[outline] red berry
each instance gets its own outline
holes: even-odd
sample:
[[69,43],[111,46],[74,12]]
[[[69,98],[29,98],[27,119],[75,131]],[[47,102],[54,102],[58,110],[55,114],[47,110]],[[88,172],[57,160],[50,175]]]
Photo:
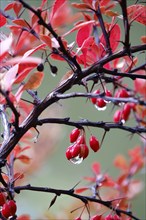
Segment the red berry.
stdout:
[[1,192],[0,195],[0,206],[3,206],[5,203],[6,198],[4,193]]
[[131,110],[131,105],[128,103],[127,102],[124,106],[122,113],[122,120],[123,118],[126,122],[128,120]]
[[82,220],[81,217],[77,217],[77,218],[74,219],[76,220]]
[[85,144],[86,143],[85,139],[85,135],[80,135],[77,140],[76,143],[79,144]]
[[105,220],[120,220],[120,217],[117,215],[109,215],[105,217]]
[[67,148],[66,153],[66,157],[69,161],[72,157],[71,150],[72,146],[71,146]]
[[122,117],[122,111],[121,110],[117,110],[114,114],[113,119],[115,123],[119,123],[121,121]]
[[120,98],[128,98],[129,96],[129,95],[126,89],[121,89],[116,92],[115,97]]
[[16,212],[17,208],[16,204],[13,200],[9,200],[8,202],[3,205],[1,212],[3,216],[7,218],[11,216],[14,216]]
[[70,143],[72,143],[76,141],[80,133],[80,129],[76,128],[75,129],[74,128],[70,134]]
[[77,157],[80,153],[80,151],[81,149],[79,144],[74,144],[76,145],[73,145],[70,151],[71,153],[72,158]]
[[89,152],[88,146],[85,144],[81,144],[80,147],[81,145],[80,157],[82,157],[84,159],[88,156]]
[[[96,97],[92,97],[94,98],[91,98],[91,101],[95,106],[97,98]],[[96,90],[92,93],[95,94],[99,94],[100,92],[100,90]]]
[[100,108],[102,108],[106,106],[106,102],[101,98],[98,98],[96,102],[96,105]]
[[97,152],[99,150],[100,146],[98,139],[94,136],[91,136],[89,142],[91,149],[95,152]]
[[[110,90],[106,90],[105,92],[105,96],[110,97],[112,97],[112,94]],[[103,100],[107,103],[111,102],[109,101],[111,100],[107,101],[109,100]]]
[[110,90],[106,90],[105,93],[106,96],[111,97],[112,97],[112,94]]
[[91,220],[101,220],[102,219],[102,215],[96,215],[92,217],[91,216]]

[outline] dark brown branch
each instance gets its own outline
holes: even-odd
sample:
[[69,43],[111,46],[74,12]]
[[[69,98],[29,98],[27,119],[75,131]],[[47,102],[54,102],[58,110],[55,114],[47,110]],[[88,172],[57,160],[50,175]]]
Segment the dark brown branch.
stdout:
[[100,9],[99,5],[97,10],[98,11],[96,11],[92,9],[95,13],[99,21],[101,29],[102,29],[102,31],[106,44],[106,48],[109,55],[113,54],[112,53],[111,46],[110,47],[109,33],[106,32],[108,31],[106,31],[102,15]]
[[45,187],[39,187],[31,186],[29,183],[28,185],[22,186],[20,186],[14,187],[14,191],[17,193],[20,193],[20,191],[25,190],[40,192],[51,193],[58,195],[56,196],[66,195],[70,196],[74,198],[78,199],[84,203],[87,204],[89,201],[92,202],[98,203],[116,212],[118,215],[123,214],[124,214],[136,220],[141,220],[139,219],[133,215],[132,214],[131,212],[120,209],[117,208],[112,206],[112,201],[114,200],[108,201],[106,201],[95,198],[94,197],[84,196],[77,194],[74,193],[74,189],[67,190],[57,189]]
[[17,111],[15,107],[9,97],[7,93],[6,93],[0,89],[0,93],[4,96],[7,102],[7,104],[12,111],[15,117],[15,119],[14,126],[17,131],[19,128],[19,117],[20,115]]
[[134,134],[137,133],[137,134],[142,133],[146,133],[146,128],[142,127],[133,127],[125,126],[121,123],[103,122],[104,121],[93,122],[86,119],[84,119],[77,121],[71,121],[69,117],[67,118],[51,118],[41,119],[36,121],[36,125],[42,126],[41,125],[50,123],[62,124],[70,126],[79,127],[79,128],[84,126],[88,126],[101,128],[105,130],[106,131],[110,131],[110,129],[119,129],[124,130],[130,132]]
[[102,73],[104,73],[115,76],[120,76],[126,78],[124,77],[129,78],[133,80],[138,79],[136,78],[145,79],[146,81],[146,75],[134,74],[130,74],[132,73],[138,70],[139,69],[137,69],[133,71],[128,72],[130,73],[126,72],[128,73],[121,72],[117,72],[117,70],[109,70],[102,67],[100,69],[101,74]]
[[131,73],[135,72],[139,70],[145,70],[146,72],[146,63],[145,63],[141,65],[137,67],[136,67],[129,71],[129,73]]
[[100,98],[98,97],[105,99],[103,100],[109,101],[113,103],[133,103],[146,106],[146,101],[141,100],[134,98],[118,98],[105,96],[104,93],[99,94],[91,93],[83,93],[71,92],[73,93],[63,94],[54,94],[57,98],[61,99],[65,99],[77,97],[95,98],[93,97],[98,98]]
[[[7,119],[7,114],[6,116],[5,110],[3,105],[0,105],[0,116],[2,123],[4,132],[3,130],[3,144],[6,142],[10,135],[10,127],[9,123]],[[2,149],[2,146],[1,147]]]
[[[107,63],[114,60],[114,59],[126,56],[128,55],[126,49],[124,49],[111,55],[107,57],[105,57],[95,63],[91,66],[87,68],[82,70],[82,75],[79,76],[79,79],[89,75],[92,73],[96,73],[99,72],[100,74],[100,68]],[[141,51],[145,51],[146,49],[146,45],[139,45],[135,46],[131,46],[129,49],[131,54]]]
[[129,40],[130,34],[129,35],[130,31],[130,27],[127,14],[127,0],[121,0],[123,1],[119,1],[122,11],[123,19],[124,28],[125,38],[124,45],[127,50],[128,52],[129,50],[130,44],[129,42],[130,38]]

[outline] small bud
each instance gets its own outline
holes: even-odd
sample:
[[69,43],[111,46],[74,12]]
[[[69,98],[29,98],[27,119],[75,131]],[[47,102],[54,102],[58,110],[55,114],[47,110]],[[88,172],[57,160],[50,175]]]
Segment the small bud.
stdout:
[[44,70],[44,66],[41,62],[37,67],[37,69],[40,73],[41,72]]
[[56,75],[58,71],[58,68],[57,67],[50,64],[50,66],[51,72],[53,76],[57,76]]

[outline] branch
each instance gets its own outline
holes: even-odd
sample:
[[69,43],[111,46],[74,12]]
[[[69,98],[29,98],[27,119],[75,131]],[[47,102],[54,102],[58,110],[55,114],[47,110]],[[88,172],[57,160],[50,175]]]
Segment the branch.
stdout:
[[130,70],[130,73],[137,72],[135,71],[142,70],[146,70],[146,63],[143,64]]
[[96,11],[92,9],[90,10],[94,11],[99,21],[101,29],[102,29],[102,31],[106,44],[106,48],[109,55],[113,54],[112,53],[111,47],[110,44],[109,35],[106,30],[105,27],[103,19],[99,5],[98,4],[98,8],[97,11]]
[[40,10],[36,10],[24,1],[22,0],[18,0],[23,6],[23,7],[28,9],[32,12],[37,16],[39,20],[38,23],[47,29],[53,36],[58,42],[60,46],[60,53],[61,51],[66,58],[65,60],[69,62],[69,66],[70,64],[73,68],[73,70],[75,66],[76,70],[81,71],[81,67],[80,66],[76,60],[74,56],[73,58],[68,51],[66,49],[62,41],[60,36],[58,36],[56,32],[53,29],[50,23],[48,24],[45,22],[41,15],[41,11]]
[[109,101],[113,103],[133,103],[146,106],[146,101],[141,100],[134,98],[118,98],[105,96],[104,93],[97,94],[91,93],[83,93],[71,92],[73,93],[63,94],[55,94],[53,95],[60,99],[65,99],[77,97],[95,98],[102,98],[107,101]]
[[[0,117],[2,122],[3,128],[4,126],[3,137],[3,142],[4,144],[9,137],[10,135],[10,127],[9,123],[7,119],[7,115],[5,114],[5,110],[3,105],[0,105]],[[2,149],[2,146],[1,147]]]
[[[78,77],[81,78],[82,78],[91,74],[91,73],[95,73],[99,72],[100,74],[100,68],[107,63],[114,60],[115,59],[123,57],[128,55],[126,49],[124,49],[122,50],[117,52],[109,56],[106,56],[94,63],[93,65],[86,68],[82,70],[82,74]],[[144,45],[139,45],[130,47],[129,49],[131,54],[134,53],[141,51],[142,51],[146,50],[146,44],[142,44]]]
[[20,115],[17,111],[15,107],[9,97],[7,93],[6,93],[0,89],[0,93],[4,96],[7,102],[7,104],[12,111],[15,117],[15,119],[14,126],[17,131],[19,128],[19,117]]
[[[109,70],[105,68],[101,67],[100,70],[101,73],[104,73],[115,76],[119,76],[129,78],[133,80],[138,79],[136,78],[145,79],[146,81],[146,75],[134,74],[130,74],[132,73],[140,69],[139,68],[141,69],[143,67],[138,67],[132,70],[128,73],[129,72],[123,73],[125,72],[117,72],[117,70]],[[146,65],[145,63],[143,66]],[[143,68],[144,70],[144,67]]]
[[25,190],[41,192],[50,193],[56,194],[57,196],[66,195],[67,195],[80,200],[81,201],[86,204],[89,202],[93,202],[98,203],[116,212],[118,215],[123,214],[124,214],[136,220],[141,220],[134,216],[133,216],[131,212],[119,209],[112,206],[112,204],[113,200],[107,201],[102,200],[92,197],[79,195],[74,193],[74,189],[66,190],[57,189],[45,187],[39,187],[31,186],[29,183],[28,185],[22,186],[18,186],[14,187],[14,190],[16,193],[20,193],[20,191]]
[[85,126],[96,127],[104,129],[105,131],[109,131],[111,129],[119,129],[124,130],[130,132],[134,134],[135,133],[146,133],[146,128],[142,127],[135,127],[123,126],[123,124],[121,123],[115,123],[99,121],[100,122],[93,122],[86,119],[82,119],[78,121],[71,121],[69,117],[65,118],[51,118],[41,119],[36,121],[36,127],[37,125],[41,126],[41,125],[49,123],[62,124],[70,126],[79,127]]
[[128,21],[127,10],[127,0],[121,0],[123,1],[119,1],[122,11],[123,18],[124,28],[125,38],[124,45],[128,52],[129,50],[130,45],[129,40],[130,26]]

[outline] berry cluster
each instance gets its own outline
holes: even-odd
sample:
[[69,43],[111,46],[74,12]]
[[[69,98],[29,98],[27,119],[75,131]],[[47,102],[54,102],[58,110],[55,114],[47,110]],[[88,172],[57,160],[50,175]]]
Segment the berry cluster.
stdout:
[[113,119],[115,123],[124,122],[126,122],[129,118],[129,117],[132,109],[133,111],[135,106],[133,104],[127,103],[125,104],[124,104],[122,109],[118,109],[114,114],[114,115]]
[[[106,108],[107,101],[100,97],[98,98],[94,97],[96,98],[91,98],[91,101],[98,110],[105,110]],[[105,92],[105,96],[110,97],[112,97],[112,95],[110,91],[111,90],[106,90]],[[99,94],[102,92],[100,90],[96,90],[92,93],[95,94]]]
[[14,216],[16,212],[17,208],[16,203],[15,204],[14,200],[8,200],[7,201],[6,196],[5,194],[1,192],[0,195],[0,204],[1,210],[0,208],[1,212],[1,215],[2,213],[3,217],[8,218],[11,216]]
[[[114,114],[113,119],[115,123],[124,122],[126,122],[129,118],[131,111],[132,110],[136,109],[135,108],[135,105],[132,103],[126,103],[122,105],[121,109],[118,109]],[[127,89],[119,89],[121,90],[117,90],[116,94],[115,92],[115,97],[118,98],[129,98],[129,93],[125,90]]]
[[[79,164],[80,163],[87,157],[89,153],[89,149],[86,143],[85,133],[86,132],[82,129],[74,128],[70,134],[70,141],[71,145],[67,148],[66,152],[66,156],[68,160],[69,160],[75,164]],[[89,144],[91,149],[95,152],[97,152],[99,150],[100,146],[98,139],[94,136],[92,134],[89,140]]]
[[[123,122],[123,123],[127,121],[129,118],[132,109],[134,112],[135,108],[135,104],[131,103],[122,103],[122,106],[120,101],[120,103],[115,101],[115,105],[116,104],[122,107],[114,112],[113,121],[116,123]],[[105,110],[107,105],[108,101],[106,101],[104,97],[98,97],[100,98],[93,97],[92,99],[91,97],[91,101],[98,110]],[[117,90],[114,96],[114,98],[129,98],[129,93],[126,89],[122,88]],[[110,90],[105,90],[105,96],[108,97],[112,97],[112,94]],[[96,90],[92,93],[95,94],[101,94],[101,92],[100,90]]]

